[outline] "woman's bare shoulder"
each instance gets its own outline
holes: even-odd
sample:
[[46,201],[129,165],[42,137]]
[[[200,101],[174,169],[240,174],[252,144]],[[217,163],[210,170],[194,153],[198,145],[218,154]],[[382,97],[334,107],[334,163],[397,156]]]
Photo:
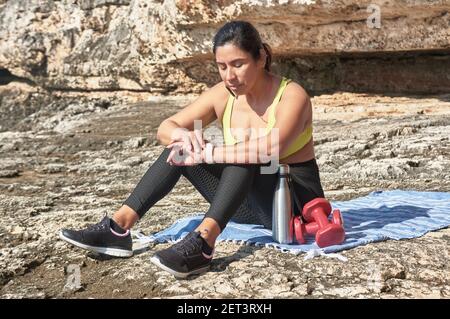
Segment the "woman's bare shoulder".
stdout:
[[227,100],[230,94],[225,85],[223,81],[221,81],[213,86],[209,89],[207,91],[208,98],[210,98],[216,109],[220,109],[225,106]]
[[305,100],[309,101],[311,99],[310,98],[308,94],[304,88],[298,83],[292,80],[291,80],[286,87],[285,92],[290,98],[301,98],[301,100]]
[[205,91],[203,92],[206,93],[206,94],[218,97],[220,96],[224,97],[228,95],[229,94],[227,90],[223,81],[222,81],[209,88]]
[[[290,107],[281,107],[280,109],[286,110],[288,113],[297,112],[304,114],[312,114],[312,106],[310,97],[306,91],[301,85],[294,81],[290,81],[286,87],[281,99],[280,104],[287,105]],[[308,118],[309,116],[304,117]]]

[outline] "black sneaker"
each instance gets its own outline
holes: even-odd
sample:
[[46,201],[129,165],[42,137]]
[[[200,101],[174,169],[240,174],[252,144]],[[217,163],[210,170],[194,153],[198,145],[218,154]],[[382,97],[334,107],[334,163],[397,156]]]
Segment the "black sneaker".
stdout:
[[130,232],[128,229],[124,234],[120,234],[111,229],[111,219],[106,216],[98,223],[90,226],[85,229],[77,231],[76,230],[64,229],[60,231],[60,238],[78,247],[94,252],[117,257],[129,257],[133,255],[132,246],[132,241]]
[[179,278],[185,278],[190,275],[203,273],[208,270],[213,256],[214,251],[209,255],[205,254],[202,250],[204,243],[204,241],[199,232],[195,232],[193,231],[181,240],[170,247],[166,249],[159,251],[150,259],[155,265]]

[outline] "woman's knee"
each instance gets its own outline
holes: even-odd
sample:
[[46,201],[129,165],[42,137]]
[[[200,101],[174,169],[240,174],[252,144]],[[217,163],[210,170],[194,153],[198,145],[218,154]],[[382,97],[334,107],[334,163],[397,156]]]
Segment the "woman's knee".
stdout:
[[222,177],[227,176],[246,178],[253,178],[255,174],[256,170],[256,166],[255,165],[247,164],[241,165],[231,164],[225,166],[222,173]]
[[163,168],[166,172],[171,170],[178,171],[183,171],[184,167],[182,166],[172,165],[167,162],[168,156],[170,155],[171,149],[165,147],[162,151],[159,156],[156,160],[151,166],[155,165],[156,167]]
[[167,159],[171,151],[171,149],[166,147],[165,147],[161,153],[158,159],[160,159],[166,161],[167,161]]

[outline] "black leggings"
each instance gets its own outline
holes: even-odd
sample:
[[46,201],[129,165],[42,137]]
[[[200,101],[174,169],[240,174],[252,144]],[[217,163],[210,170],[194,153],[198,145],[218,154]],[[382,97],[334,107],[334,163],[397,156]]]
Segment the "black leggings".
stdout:
[[[205,216],[217,221],[222,231],[230,220],[241,223],[260,224],[269,229],[272,227],[272,201],[277,180],[277,174],[261,174],[260,168],[267,164],[201,164],[193,166],[175,166],[165,162],[171,150],[166,147],[159,157],[149,168],[130,195],[123,204],[128,206],[138,213],[140,218],[157,202],[170,192],[178,181],[181,175],[185,176],[200,193],[211,205]],[[303,163],[289,164],[294,190],[302,206],[309,201],[317,197],[324,197],[316,161],[314,159]],[[294,207],[296,215],[300,211],[298,207]]]

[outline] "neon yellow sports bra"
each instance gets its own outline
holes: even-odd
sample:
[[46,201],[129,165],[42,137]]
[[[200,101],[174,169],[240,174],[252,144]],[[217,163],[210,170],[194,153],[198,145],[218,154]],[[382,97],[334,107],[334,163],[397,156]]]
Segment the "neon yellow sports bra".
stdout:
[[[230,123],[231,121],[231,115],[235,97],[230,94],[227,103],[223,117],[222,122],[223,129],[224,141],[226,145],[232,145],[237,143],[237,142],[231,133]],[[280,157],[280,159],[286,158],[301,149],[311,140],[312,136],[312,125],[306,128],[292,143],[288,148]],[[268,120],[268,124],[266,128],[266,135],[274,126],[276,121],[275,116],[276,107],[287,85],[291,80],[283,77],[274,100],[269,107],[270,108]]]

